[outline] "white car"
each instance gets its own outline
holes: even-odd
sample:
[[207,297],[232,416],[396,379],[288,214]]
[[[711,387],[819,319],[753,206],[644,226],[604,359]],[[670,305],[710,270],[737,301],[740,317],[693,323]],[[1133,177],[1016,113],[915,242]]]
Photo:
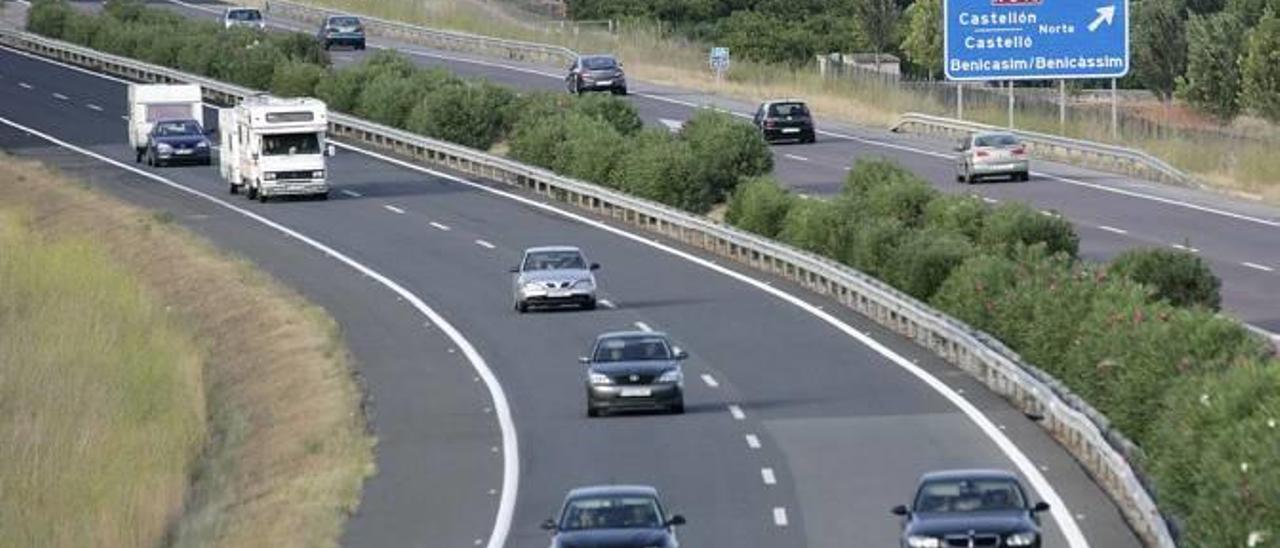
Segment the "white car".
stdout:
[[598,264],[588,262],[579,248],[570,246],[545,246],[529,248],[525,251],[520,265],[511,269],[514,307],[520,313],[527,312],[532,306],[552,306],[573,305],[589,310],[596,308],[596,281],[593,271],[599,268]]
[[226,9],[222,17],[224,28],[229,29],[236,27],[243,27],[261,30],[265,30],[265,20],[260,10],[256,8],[238,7],[232,7]]
[[957,181],[965,183],[976,183],[980,178],[995,177],[1007,177],[1015,181],[1029,181],[1029,160],[1025,144],[1016,136],[1010,133],[997,132],[975,133],[963,139],[955,151],[960,153],[957,159]]

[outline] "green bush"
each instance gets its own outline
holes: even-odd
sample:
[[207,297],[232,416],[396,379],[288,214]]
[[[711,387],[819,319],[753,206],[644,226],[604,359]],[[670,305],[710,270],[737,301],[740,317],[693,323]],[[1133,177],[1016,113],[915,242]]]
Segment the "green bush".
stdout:
[[930,184],[912,175],[909,179],[896,181],[892,184],[885,184],[869,189],[859,201],[851,196],[845,197],[857,205],[856,209],[869,216],[896,219],[908,227],[921,227],[925,209],[939,194]]
[[997,320],[1006,313],[999,306],[1007,293],[1014,290],[1020,267],[1018,263],[1004,255],[981,254],[969,258],[952,272],[931,298],[931,304],[941,310],[975,328],[996,335]]
[[146,12],[151,11],[147,9],[144,2],[140,0],[107,0],[104,4],[104,12],[112,18],[120,21],[129,22],[136,22],[141,20]]
[[94,37],[102,26],[102,18],[76,13],[72,13],[65,19],[61,39],[70,42],[81,45],[88,45],[92,42]]
[[[634,135],[643,128],[643,123],[634,105],[630,102],[612,95],[594,94],[586,94],[578,96],[571,104],[573,111],[604,121],[613,127],[618,133],[628,136]],[[566,96],[559,94],[555,94],[561,98]]]
[[286,33],[268,33],[268,42],[272,48],[277,49],[287,60],[315,65],[323,68],[332,65],[328,52],[324,50],[319,41],[312,36],[307,34],[292,32]]
[[403,78],[409,78],[418,70],[408,58],[396,51],[383,49],[377,51],[365,59],[360,68],[369,72],[372,78],[379,74],[388,73],[394,74]]
[[541,91],[535,91],[523,95],[513,102],[509,109],[514,125],[519,126],[538,123],[542,120],[565,113],[573,109],[580,99],[560,93]]
[[977,195],[942,195],[932,200],[925,206],[923,214],[923,223],[925,227],[941,229],[962,234],[975,242],[980,238],[985,219],[989,212],[987,205]]
[[508,131],[507,120],[502,114],[514,98],[514,94],[505,88],[487,84],[454,84],[441,87],[424,95],[409,117],[408,128],[428,136],[486,151]]
[[719,202],[728,197],[741,179],[761,176],[769,173],[773,167],[772,152],[758,130],[748,123],[736,119],[728,114],[707,109],[702,109],[683,125],[679,136],[689,143],[698,161],[698,178],[702,184],[707,185],[714,201]]
[[181,48],[181,44],[185,41],[185,37],[162,32],[155,32],[152,28],[135,26],[130,29],[138,39],[131,55],[137,58],[150,63],[163,66],[176,66],[176,57]]
[[65,26],[69,19],[73,17],[74,13],[73,9],[66,0],[33,0],[27,16],[26,29],[31,32],[55,38],[63,38],[65,31]]
[[394,127],[401,127],[410,112],[415,106],[416,91],[411,79],[397,71],[384,69],[375,72],[376,76],[363,87],[355,104],[354,114],[374,122]]
[[620,162],[615,174],[615,183],[619,188],[638,196],[697,213],[706,213],[714,202],[707,186],[697,183],[697,160],[691,148],[686,142],[672,138],[665,130],[643,130],[630,143],[631,150]]
[[842,190],[843,195],[856,201],[861,200],[872,190],[885,186],[890,186],[920,180],[917,176],[891,160],[880,158],[858,160],[847,175]]
[[797,199],[792,204],[783,220],[779,236],[783,241],[802,249],[830,257],[836,255],[836,251],[842,248],[841,233],[837,228],[842,224],[842,208],[835,202],[823,200]]
[[615,174],[621,158],[627,154],[628,140],[611,125],[601,120],[576,113],[570,113],[564,117],[564,138],[556,149],[556,158],[552,166],[556,172],[582,180],[608,185],[616,184]]
[[902,222],[892,218],[878,218],[868,217],[854,220],[846,231],[848,235],[843,238],[844,245],[841,251],[840,260],[849,265],[863,272],[881,279],[886,279],[887,269],[899,245],[905,236],[909,235],[910,231]]
[[746,181],[738,186],[730,197],[725,217],[726,222],[739,228],[771,238],[778,236],[789,211],[797,199],[771,177],[760,177]]
[[1045,215],[1025,204],[1003,204],[992,211],[985,220],[978,241],[985,248],[994,252],[1008,252],[1018,245],[1030,246],[1039,243],[1045,244],[1050,253],[1064,253],[1074,258],[1078,254],[1079,238],[1068,220],[1060,216]]
[[1220,293],[1221,281],[1212,271],[1206,261],[1193,254],[1174,250],[1160,249],[1134,249],[1126,252],[1113,259],[1110,267],[1113,272],[1153,288],[1155,298],[1164,299],[1178,307],[1202,306],[1215,311],[1219,309],[1221,300]]
[[233,52],[222,72],[218,77],[253,89],[263,90],[268,88],[274,75],[275,67],[285,62],[285,58],[281,52],[262,43],[255,43]]
[[137,42],[137,34],[129,27],[119,24],[103,24],[93,36],[89,46],[94,49],[122,56],[132,56]]
[[354,68],[343,68],[331,71],[329,75],[318,82],[315,88],[315,96],[325,102],[331,109],[342,112],[354,112],[356,105],[366,83],[364,71]]
[[527,117],[516,125],[509,140],[510,156],[518,161],[550,169],[556,164],[560,155],[559,149],[567,138],[568,130],[568,116],[564,114],[553,114],[540,119]]
[[276,67],[269,89],[272,94],[282,97],[311,97],[315,95],[315,90],[318,82],[328,74],[325,69],[317,65],[296,61],[290,61]]
[[884,279],[901,290],[921,300],[929,300],[944,282],[952,271],[975,253],[975,249],[969,240],[958,234],[935,229],[921,229],[909,233],[893,251],[884,270]]

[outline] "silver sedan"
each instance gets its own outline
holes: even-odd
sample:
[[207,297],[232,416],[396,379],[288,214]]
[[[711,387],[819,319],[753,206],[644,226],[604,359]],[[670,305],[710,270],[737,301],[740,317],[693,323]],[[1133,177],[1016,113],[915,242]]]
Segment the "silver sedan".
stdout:
[[1025,144],[1013,134],[991,132],[974,134],[962,140],[956,151],[960,153],[957,159],[957,181],[965,183],[975,183],[981,178],[1006,176],[1015,181],[1029,181],[1029,160]]
[[589,263],[579,248],[568,246],[546,246],[526,249],[519,266],[511,269],[513,276],[513,294],[514,308],[519,312],[524,313],[534,306],[553,306],[572,305],[590,310],[596,307],[596,281],[593,271],[599,268],[599,264]]

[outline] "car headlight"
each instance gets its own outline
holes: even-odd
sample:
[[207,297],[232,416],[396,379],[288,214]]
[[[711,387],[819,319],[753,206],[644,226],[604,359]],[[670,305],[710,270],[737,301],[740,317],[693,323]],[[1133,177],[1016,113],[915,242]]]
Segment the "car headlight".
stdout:
[[326,173],[322,170],[319,170],[312,172],[311,177],[315,179],[317,179],[324,178],[325,174]]
[[546,291],[541,284],[534,282],[529,282],[522,285],[523,291],[528,292],[539,292]]
[[208,148],[210,144],[206,141],[202,141],[198,143],[197,143],[196,147],[199,148]]
[[934,537],[918,536],[907,536],[907,545],[911,548],[941,548],[941,543],[939,539]]
[[589,380],[590,384],[595,385],[610,385],[614,383],[611,378],[603,374],[594,372],[589,372]]
[[264,172],[263,175],[263,179],[266,180],[274,180],[277,178],[277,174],[273,172]]
[[593,287],[594,283],[592,279],[588,278],[584,278],[573,283],[572,287],[578,289],[589,289]]
[[1032,546],[1037,538],[1037,534],[1034,532],[1023,532],[1009,535],[1005,542],[1007,546],[1015,547]]
[[157,146],[157,150],[161,152],[167,152],[172,150],[171,145],[164,143],[158,143]]
[[656,381],[660,383],[682,383],[683,379],[683,375],[681,369],[672,369],[662,374]]

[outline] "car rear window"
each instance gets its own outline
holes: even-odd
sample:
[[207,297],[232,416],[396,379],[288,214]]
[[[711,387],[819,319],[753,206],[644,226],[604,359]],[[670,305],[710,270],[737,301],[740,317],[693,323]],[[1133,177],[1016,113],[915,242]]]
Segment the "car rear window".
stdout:
[[330,25],[346,27],[359,26],[360,24],[358,19],[354,17],[335,17],[330,19]]
[[805,116],[810,115],[807,106],[803,103],[774,103],[769,108],[769,116],[774,117]]
[[986,147],[1016,146],[1019,142],[1015,136],[1007,134],[998,134],[996,135],[986,135],[975,138],[975,146]]
[[582,63],[585,68],[591,70],[599,70],[615,68],[617,64],[616,60],[610,57],[588,57],[583,59]]
[[241,10],[232,10],[228,13],[227,18],[232,20],[241,21],[256,21],[261,19],[261,15],[259,11],[251,9],[243,9]]
[[195,121],[189,120],[176,120],[172,121],[161,121],[156,123],[155,128],[155,134],[159,136],[171,136],[194,135],[202,134],[200,127]]

